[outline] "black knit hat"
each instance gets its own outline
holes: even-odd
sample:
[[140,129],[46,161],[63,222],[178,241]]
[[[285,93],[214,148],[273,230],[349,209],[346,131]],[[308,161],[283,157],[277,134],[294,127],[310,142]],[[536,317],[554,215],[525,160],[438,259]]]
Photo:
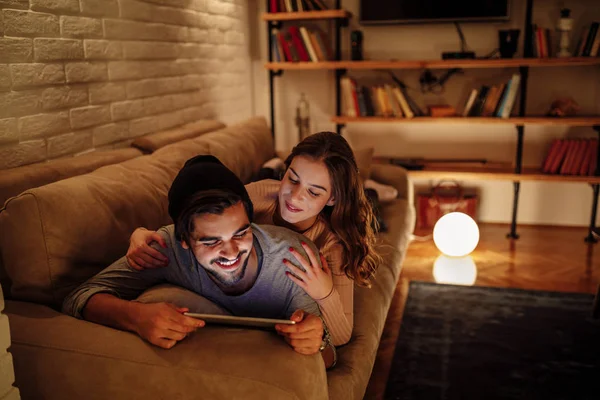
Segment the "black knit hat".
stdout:
[[192,158],[187,161],[174,180],[169,191],[168,196],[169,203],[168,210],[171,219],[176,222],[189,198],[198,192],[208,190],[224,190],[232,192],[240,196],[242,200],[248,203],[248,217],[251,222],[253,219],[253,207],[245,187],[240,179],[230,170],[226,167],[215,157],[211,155],[200,155]]

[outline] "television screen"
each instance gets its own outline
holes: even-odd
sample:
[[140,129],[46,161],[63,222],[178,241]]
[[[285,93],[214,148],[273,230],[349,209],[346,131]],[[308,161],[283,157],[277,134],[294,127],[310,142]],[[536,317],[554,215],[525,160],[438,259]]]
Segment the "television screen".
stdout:
[[509,19],[509,0],[456,0],[452,1],[446,0],[361,0],[360,18],[362,23],[367,24],[423,23],[428,22],[497,21]]

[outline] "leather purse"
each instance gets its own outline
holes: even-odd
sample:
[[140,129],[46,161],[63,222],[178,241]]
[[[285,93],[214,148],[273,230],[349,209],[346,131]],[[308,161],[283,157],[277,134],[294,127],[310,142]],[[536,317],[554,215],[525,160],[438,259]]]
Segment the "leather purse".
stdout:
[[450,181],[444,180],[426,192],[417,193],[417,205],[418,213],[417,228],[424,229],[433,228],[438,220],[444,215],[451,212],[461,212],[470,216],[477,222],[476,215],[477,211],[478,197],[476,192],[472,190],[466,190],[455,181]]

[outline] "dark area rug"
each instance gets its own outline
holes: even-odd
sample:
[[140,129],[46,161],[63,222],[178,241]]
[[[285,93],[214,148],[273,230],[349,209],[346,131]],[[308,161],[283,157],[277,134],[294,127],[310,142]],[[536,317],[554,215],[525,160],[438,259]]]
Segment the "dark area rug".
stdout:
[[416,282],[411,282],[396,349],[385,394],[385,399],[442,399],[446,400],[493,399],[596,399],[600,399],[600,320],[591,318],[593,295],[480,287],[469,287]]

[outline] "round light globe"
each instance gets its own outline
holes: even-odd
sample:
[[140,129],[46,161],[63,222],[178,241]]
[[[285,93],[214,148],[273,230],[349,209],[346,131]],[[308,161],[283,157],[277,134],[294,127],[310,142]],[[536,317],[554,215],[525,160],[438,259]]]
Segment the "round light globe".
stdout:
[[475,221],[469,216],[463,213],[457,212],[452,212],[441,217],[437,222],[433,231],[433,239],[436,246],[440,251],[446,255],[454,257],[461,257],[470,254],[477,246],[479,239],[479,230]]

